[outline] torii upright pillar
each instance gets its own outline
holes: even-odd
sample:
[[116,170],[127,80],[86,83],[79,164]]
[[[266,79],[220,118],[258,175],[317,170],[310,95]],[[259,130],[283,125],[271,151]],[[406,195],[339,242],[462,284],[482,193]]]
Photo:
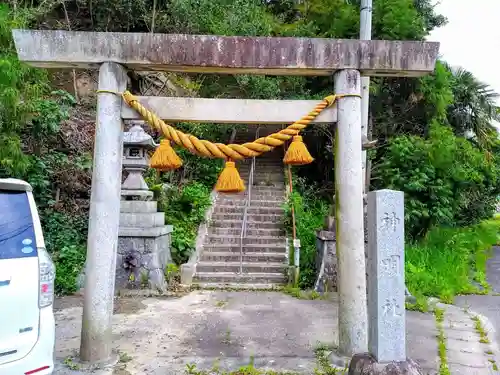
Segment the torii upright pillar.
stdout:
[[114,63],[102,63],[99,72],[99,90],[104,91],[98,94],[95,144],[89,219],[82,327],[80,357],[83,362],[94,364],[112,362],[112,322],[118,233],[119,227],[123,146],[123,127],[121,115],[122,98],[114,93],[124,92],[127,84],[127,73],[121,65]]
[[[361,140],[361,96],[348,96],[339,99],[337,107],[337,121],[335,145],[336,232],[337,234],[338,280],[339,306],[339,354],[349,357],[357,353],[365,353],[368,348],[366,278],[364,244],[362,155]],[[361,95],[361,78],[358,70],[340,70],[335,75],[335,94],[344,94]]]

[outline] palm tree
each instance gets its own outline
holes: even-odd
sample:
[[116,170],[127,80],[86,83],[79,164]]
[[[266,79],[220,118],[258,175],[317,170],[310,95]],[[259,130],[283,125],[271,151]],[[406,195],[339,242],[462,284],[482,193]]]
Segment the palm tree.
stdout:
[[500,121],[500,112],[496,101],[499,96],[490,86],[480,81],[470,72],[462,68],[449,68],[453,75],[452,88],[454,96],[454,103],[448,107],[448,120],[457,135],[469,137],[472,136],[480,147],[489,148],[494,140],[498,137],[498,132],[494,125],[495,122]]

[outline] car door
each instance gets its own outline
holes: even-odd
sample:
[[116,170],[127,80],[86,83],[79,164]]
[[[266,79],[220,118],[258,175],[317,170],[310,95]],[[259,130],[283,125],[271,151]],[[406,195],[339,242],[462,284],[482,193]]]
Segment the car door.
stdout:
[[38,338],[39,322],[39,264],[36,238],[32,212],[29,197],[30,191],[0,190],[0,364],[20,359],[27,355],[36,343]]

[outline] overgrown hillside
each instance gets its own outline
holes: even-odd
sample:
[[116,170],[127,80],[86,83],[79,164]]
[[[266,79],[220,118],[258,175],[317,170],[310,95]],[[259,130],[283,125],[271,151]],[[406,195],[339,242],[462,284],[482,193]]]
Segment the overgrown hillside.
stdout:
[[[26,179],[33,184],[42,216],[48,247],[58,264],[57,287],[61,294],[75,289],[75,278],[84,262],[94,119],[95,74],[91,72],[48,72],[29,68],[17,61],[10,34],[13,27],[78,30],[280,36],[312,36],[338,38],[357,38],[359,28],[359,0],[261,0],[66,0],[11,0],[0,6],[0,176],[14,176]],[[499,116],[494,101],[496,96],[488,87],[464,70],[453,70],[444,62],[439,62],[433,75],[421,78],[372,78],[370,105],[370,132],[379,142],[377,148],[369,152],[372,188],[391,188],[406,191],[406,226],[409,242],[416,243],[436,226],[459,227],[476,224],[492,216],[496,200],[500,192],[500,149],[497,135],[489,124]],[[156,95],[242,98],[321,98],[333,91],[333,79],[329,77],[276,77],[130,72],[131,89],[135,94]],[[180,170],[159,176],[152,172],[147,180],[158,195],[167,214],[167,223],[176,225],[173,242],[175,260],[182,263],[192,250],[196,228],[208,203],[208,196],[220,168],[220,163],[196,157],[180,150],[185,166]],[[311,285],[314,254],[312,231],[322,224],[321,216],[332,201],[334,177],[333,163],[334,129],[327,126],[316,126],[306,131],[305,140],[316,161],[311,165],[296,169],[297,191],[303,195],[300,222],[299,235],[312,239],[305,254],[304,287]],[[445,24],[445,18],[435,13],[429,0],[377,0],[374,5],[373,39],[422,40],[435,28]],[[187,131],[213,140],[228,141],[231,126],[225,125],[179,124]]]

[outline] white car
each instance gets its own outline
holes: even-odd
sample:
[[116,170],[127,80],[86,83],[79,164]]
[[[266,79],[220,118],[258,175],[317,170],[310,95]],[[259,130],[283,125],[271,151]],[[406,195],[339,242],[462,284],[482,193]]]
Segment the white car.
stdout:
[[14,179],[0,179],[0,375],[43,375],[52,374],[54,367],[55,323],[53,310],[55,267],[45,247],[41,226],[31,187],[27,182]]

